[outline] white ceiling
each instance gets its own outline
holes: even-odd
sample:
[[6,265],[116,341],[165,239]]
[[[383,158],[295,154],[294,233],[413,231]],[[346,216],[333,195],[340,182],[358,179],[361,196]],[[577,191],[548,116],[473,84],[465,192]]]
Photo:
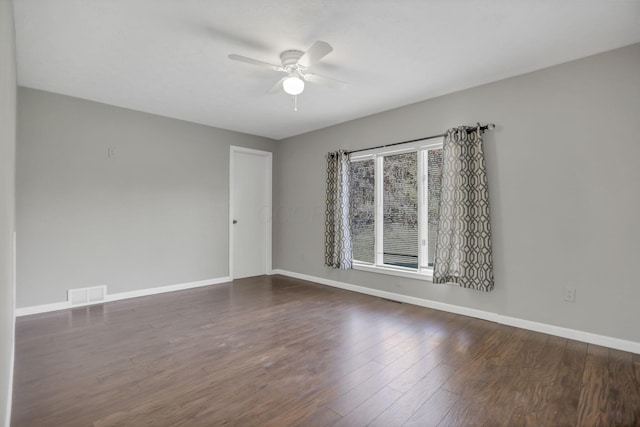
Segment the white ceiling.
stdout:
[[[280,139],[460,90],[634,43],[640,42],[640,0],[245,0],[14,0],[19,84],[25,86],[246,133]],[[299,111],[294,112],[291,96],[265,93],[281,77],[280,73],[229,60],[226,55],[234,53],[278,64],[281,51],[292,49],[307,50],[317,39],[330,43],[335,49],[311,71],[349,82],[347,89],[336,90],[310,84],[299,98]]]

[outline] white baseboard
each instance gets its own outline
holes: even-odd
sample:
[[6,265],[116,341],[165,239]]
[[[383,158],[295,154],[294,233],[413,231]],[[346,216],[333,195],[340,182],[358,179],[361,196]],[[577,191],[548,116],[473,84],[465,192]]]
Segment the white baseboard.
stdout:
[[318,277],[289,271],[275,269],[273,273],[318,283],[351,291],[362,293],[378,297],[425,307],[473,317],[496,322],[498,317],[497,314],[435,301],[379,290]]
[[16,258],[17,235],[15,229],[13,233],[12,250],[12,276],[11,305],[12,309],[11,318],[11,339],[10,350],[9,373],[6,406],[6,410],[4,424],[5,427],[10,427],[12,408],[12,401],[15,365],[15,332],[16,318],[15,314],[16,296],[16,273],[17,269]]
[[224,283],[232,281],[231,277],[228,276],[224,277],[180,284],[145,289],[113,294],[111,295],[107,294],[106,301],[107,302],[152,295],[183,290],[206,286]]
[[638,354],[640,354],[640,343],[613,337],[553,325],[512,317],[499,315],[497,321],[502,324],[543,333],[560,337],[620,350]]
[[505,316],[495,313],[409,296],[365,287],[309,275],[278,269],[274,269],[270,274],[277,274],[361,293],[420,306],[472,317],[490,321],[502,324],[552,335],[629,352],[640,354],[640,343],[631,341],[582,331],[513,317]]
[[68,301],[59,302],[35,306],[16,308],[15,315],[17,317],[66,309],[98,304],[126,299],[177,291],[218,284],[224,283],[232,281],[231,277],[227,276],[218,278],[165,286],[112,294],[107,294],[104,301],[72,306]]
[[11,349],[9,371],[8,391],[6,403],[6,409],[5,426],[10,427],[12,408],[13,381],[14,374],[15,356],[15,316],[12,316],[12,326]]

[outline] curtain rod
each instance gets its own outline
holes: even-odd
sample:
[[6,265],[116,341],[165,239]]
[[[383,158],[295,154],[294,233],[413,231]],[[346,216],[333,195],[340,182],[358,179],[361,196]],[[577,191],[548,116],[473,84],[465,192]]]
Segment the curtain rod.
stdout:
[[[354,150],[344,152],[347,155],[358,152],[376,149],[390,147],[398,145],[421,141],[436,138],[443,137],[447,134],[440,134],[421,138],[399,142],[372,147]],[[472,126],[465,126],[467,132],[477,130],[479,126],[481,132],[483,133],[488,130],[492,130],[495,129],[495,124],[491,124],[481,125],[478,122],[478,125],[474,127]]]

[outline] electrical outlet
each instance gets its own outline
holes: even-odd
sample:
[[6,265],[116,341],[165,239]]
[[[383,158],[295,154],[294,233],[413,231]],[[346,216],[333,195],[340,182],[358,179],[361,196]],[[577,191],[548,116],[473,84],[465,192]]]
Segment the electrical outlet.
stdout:
[[564,301],[569,302],[575,302],[576,290],[574,287],[564,287]]

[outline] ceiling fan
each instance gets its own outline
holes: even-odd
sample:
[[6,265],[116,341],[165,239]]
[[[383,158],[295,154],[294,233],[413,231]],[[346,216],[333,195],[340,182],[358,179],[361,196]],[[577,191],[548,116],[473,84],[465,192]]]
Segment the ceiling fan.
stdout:
[[294,50],[288,50],[281,53],[280,57],[281,65],[277,65],[247,57],[235,54],[228,55],[229,59],[256,65],[276,71],[285,73],[287,75],[279,80],[268,92],[273,93],[278,91],[282,88],[289,95],[296,96],[302,93],[305,87],[305,81],[335,88],[343,88],[347,84],[341,81],[309,72],[310,68],[334,49],[329,44],[323,41],[317,41],[305,52]]

